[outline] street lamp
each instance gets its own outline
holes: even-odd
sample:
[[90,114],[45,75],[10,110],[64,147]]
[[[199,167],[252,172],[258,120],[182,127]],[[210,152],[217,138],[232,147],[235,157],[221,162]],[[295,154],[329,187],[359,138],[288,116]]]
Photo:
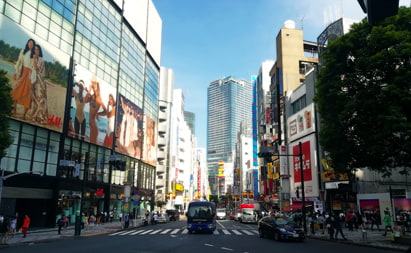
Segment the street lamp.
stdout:
[[4,176],[5,169],[2,169],[0,180],[0,207],[1,205],[2,197],[3,185],[3,181],[4,181],[9,178],[12,177],[23,174],[39,174],[41,176],[45,173],[41,172],[37,172],[33,171],[25,172],[18,172],[10,174],[6,176]]

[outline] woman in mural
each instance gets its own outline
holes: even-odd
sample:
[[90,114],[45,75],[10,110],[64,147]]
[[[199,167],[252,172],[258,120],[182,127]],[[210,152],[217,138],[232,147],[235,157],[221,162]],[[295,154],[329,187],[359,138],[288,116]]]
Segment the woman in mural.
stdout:
[[26,113],[29,108],[30,108],[32,96],[32,80],[33,58],[35,42],[33,39],[29,39],[26,44],[25,48],[21,50],[17,61],[15,67],[14,77],[16,81],[15,85],[11,93],[13,100],[15,101],[13,106],[14,108],[12,114],[13,117],[17,117],[17,110],[16,105],[19,104],[24,107],[22,119],[25,119]]
[[[92,95],[90,90],[87,90],[86,101],[88,101],[90,106],[89,111],[89,120],[90,134],[89,141],[94,144],[97,144],[98,131],[98,127],[96,121],[99,121],[99,116],[103,116],[106,115],[106,108],[102,100],[100,91],[100,87],[99,82],[95,81],[97,80],[92,80],[91,83],[91,87],[90,87],[93,92],[93,94]],[[104,109],[102,110],[104,111],[99,112],[100,108]]]
[[109,98],[107,106],[107,110],[106,114],[108,121],[106,133],[106,136],[104,140],[104,146],[107,147],[111,148],[113,145],[113,138],[115,126],[115,119],[116,107],[116,103],[113,95],[111,94],[109,94]]
[[84,82],[85,81],[81,80],[73,85],[78,87],[78,92],[76,92],[73,88],[72,91],[72,96],[75,98],[76,108],[74,126],[75,138],[79,139],[84,140],[86,129],[86,122],[84,110],[85,104],[87,103],[86,99],[83,95],[84,89]]
[[41,47],[38,44],[34,46],[33,63],[33,67],[32,71],[36,74],[32,74],[33,78],[32,79],[33,82],[32,87],[32,96],[30,109],[26,112],[26,119],[31,120],[43,125],[47,123],[48,119],[47,93],[47,85],[45,81],[45,66]]

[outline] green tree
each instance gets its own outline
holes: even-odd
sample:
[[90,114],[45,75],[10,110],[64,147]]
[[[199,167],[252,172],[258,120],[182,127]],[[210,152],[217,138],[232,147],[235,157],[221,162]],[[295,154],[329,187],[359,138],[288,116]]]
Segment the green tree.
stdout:
[[325,151],[329,151],[333,167],[340,172],[345,172],[355,168],[367,167],[373,170],[381,172],[386,176],[391,175],[393,168],[401,168],[401,173],[407,173],[411,164],[411,44],[411,8],[400,7],[398,15],[387,18],[378,26],[370,26],[366,20],[354,25],[349,33],[330,42],[323,54],[324,63],[321,67],[316,85],[316,93],[315,98],[321,118],[320,142]]
[[8,130],[8,119],[11,114],[13,101],[11,95],[11,87],[9,83],[9,79],[6,76],[6,72],[0,69],[0,161],[6,154],[6,150],[12,142],[11,136]]

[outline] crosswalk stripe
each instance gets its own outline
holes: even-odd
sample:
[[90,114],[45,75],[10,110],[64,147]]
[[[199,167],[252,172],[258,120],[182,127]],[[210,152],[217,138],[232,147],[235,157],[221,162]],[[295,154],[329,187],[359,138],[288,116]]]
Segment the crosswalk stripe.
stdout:
[[227,235],[231,234],[228,230],[224,229],[223,230],[222,229],[223,233]]
[[143,231],[145,232],[140,233],[140,235],[146,234],[151,232],[152,231],[154,230],[152,229],[148,230]]
[[242,233],[241,233],[237,230],[234,229],[231,231],[237,235],[242,235]]
[[156,234],[160,232],[162,230],[155,230],[149,234],[153,235],[151,234]]
[[167,229],[162,232],[159,234],[164,234],[168,233],[171,229]]
[[130,235],[135,235],[140,233],[144,231],[145,230],[138,230],[134,232],[129,234]]
[[[185,226],[184,228],[180,228],[174,229],[170,228],[166,229],[161,229],[135,230],[119,231],[108,235],[111,236],[116,236],[137,235],[145,235],[149,234],[151,235],[160,234],[164,235],[165,234],[169,234],[173,235],[178,234],[188,234],[189,231],[188,231]],[[250,236],[258,234],[258,230],[238,229],[216,229],[213,233],[213,234],[218,235],[222,233],[222,234],[227,235],[250,235]]]
[[181,230],[179,229],[174,229],[171,233],[171,234],[175,234],[179,232]]
[[248,235],[255,235],[253,233],[248,230],[241,230],[242,232]]

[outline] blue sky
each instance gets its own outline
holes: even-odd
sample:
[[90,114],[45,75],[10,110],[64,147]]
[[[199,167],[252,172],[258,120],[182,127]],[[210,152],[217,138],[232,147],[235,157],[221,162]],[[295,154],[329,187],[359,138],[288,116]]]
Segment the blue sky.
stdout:
[[[361,20],[365,16],[356,0],[301,0],[297,1],[281,0],[152,0],[163,22],[161,66],[172,69],[175,76],[175,89],[182,89],[185,97],[185,110],[196,114],[196,128],[195,133],[198,139],[198,147],[206,148],[207,128],[207,88],[209,83],[226,76],[232,76],[250,81],[250,77],[257,74],[262,62],[270,59],[275,60],[276,56],[275,47],[275,39],[284,22],[290,19],[296,22],[296,27],[304,30],[304,39],[310,41],[316,41],[317,37],[328,24],[343,16],[350,19]],[[409,7],[409,0],[404,3]],[[400,5],[405,2],[401,0]]]

